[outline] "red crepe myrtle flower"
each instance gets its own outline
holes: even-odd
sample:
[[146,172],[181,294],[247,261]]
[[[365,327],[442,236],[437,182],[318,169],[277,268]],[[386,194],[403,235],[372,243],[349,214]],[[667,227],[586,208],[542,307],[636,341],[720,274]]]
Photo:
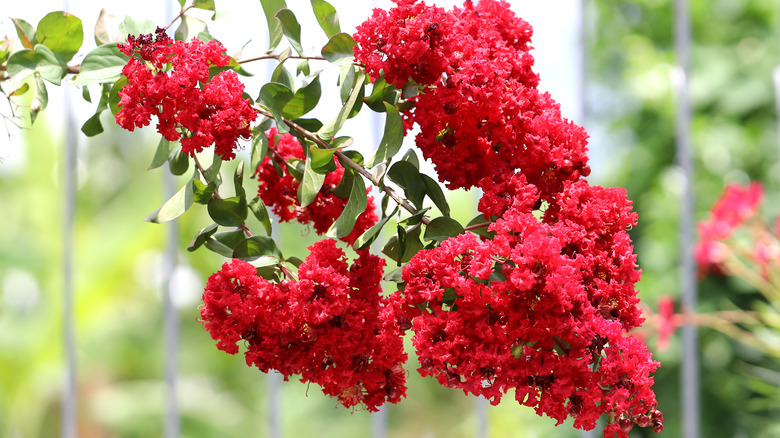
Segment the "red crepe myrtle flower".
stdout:
[[[487,192],[480,206],[484,213],[501,215],[488,229],[496,233],[490,241],[469,234],[447,239],[440,247],[418,252],[403,270],[404,290],[390,297],[399,315],[412,321],[413,343],[420,359],[420,374],[433,376],[443,385],[486,397],[496,405],[508,389],[514,388],[517,401],[562,422],[571,415],[577,428],[592,429],[601,413],[610,413],[617,421],[649,414],[656,406],[651,373],[658,367],[642,342],[624,334],[642,323],[634,284],[640,279],[627,230],[636,220],[623,191],[590,186],[584,181],[567,184],[556,206],[550,206],[541,222],[530,208],[539,201],[538,191],[518,174],[494,192]],[[626,438],[625,424],[614,431]],[[513,199],[507,207],[500,201]]]
[[424,156],[434,163],[440,179],[450,188],[469,188],[485,177],[520,170],[532,184],[536,185],[545,200],[561,190],[563,181],[589,175],[586,152],[587,135],[582,128],[562,118],[558,103],[536,89],[539,77],[532,70],[534,60],[530,53],[531,26],[513,14],[504,1],[482,0],[476,5],[469,1],[462,8],[447,11],[415,1],[399,0],[396,7],[388,11],[375,10],[372,18],[357,28],[355,58],[364,65],[372,79],[383,73],[387,82],[402,88],[409,80],[421,85],[424,91],[414,99],[414,108],[405,113],[404,125],[408,130],[414,121],[421,127],[416,141]]
[[204,42],[194,39],[187,43],[171,40],[163,29],[158,28],[155,35],[128,36],[128,43],[117,45],[123,53],[131,57],[123,69],[128,82],[120,91],[120,110],[116,117],[117,124],[130,131],[149,124],[153,115],[158,118],[157,131],[169,141],[181,141],[183,152],[193,155],[214,143],[216,153],[226,160],[234,158],[238,138],[251,138],[250,123],[256,119],[257,113],[251,108],[248,100],[242,97],[244,87],[234,71],[223,71],[209,79],[209,67],[225,67],[230,59],[224,54],[225,48],[217,41]]
[[[259,184],[258,195],[266,205],[272,207],[273,212],[284,222],[294,219],[303,224],[311,224],[318,234],[325,234],[342,212],[348,200],[337,197],[332,191],[339,183],[345,170],[336,159],[336,170],[327,174],[322,187],[313,202],[305,207],[301,207],[297,195],[300,184],[287,169],[286,160],[295,159],[304,159],[304,152],[298,140],[290,134],[279,135],[276,128],[272,128],[267,132],[270,155],[264,159],[256,171]],[[368,229],[378,221],[372,196],[368,195],[367,209],[359,215],[353,231],[341,239],[351,245]]]
[[403,366],[407,358],[395,315],[382,296],[380,284],[385,261],[362,250],[358,259],[349,267],[344,252],[337,248],[333,239],[326,239],[309,247],[310,254],[300,267],[298,281],[286,280],[277,285],[258,277],[253,266],[237,259],[223,265],[222,269],[211,276],[204,291],[201,318],[219,349],[235,355],[239,349],[237,342],[244,340],[246,347],[245,356],[247,365],[254,365],[264,372],[276,370],[286,378],[298,374],[302,382],[319,384],[325,394],[335,397],[346,407],[361,406],[372,412],[387,401],[395,403],[406,395],[406,373]]

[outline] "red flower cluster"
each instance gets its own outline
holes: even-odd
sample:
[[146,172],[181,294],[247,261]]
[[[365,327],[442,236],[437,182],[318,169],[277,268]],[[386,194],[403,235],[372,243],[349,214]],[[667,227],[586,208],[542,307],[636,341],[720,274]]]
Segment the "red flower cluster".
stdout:
[[562,180],[575,180],[590,173],[586,153],[587,134],[582,128],[562,118],[558,104],[547,94],[537,91],[538,77],[532,70],[534,60],[528,50],[532,31],[530,25],[512,13],[504,1],[481,0],[477,6],[468,0],[462,9],[448,11],[411,0],[396,0],[397,6],[389,11],[375,10],[373,17],[357,28],[355,55],[373,79],[383,74],[386,80],[400,88],[410,80],[425,87],[423,93],[415,98],[415,108],[406,114],[408,127],[413,120],[421,127],[415,143],[434,164],[441,181],[446,181],[449,188],[470,188],[487,176],[520,171],[539,189],[544,200],[561,190]]
[[[562,199],[549,207],[541,223],[529,209],[540,200],[536,188],[517,175],[493,192],[486,192],[480,205],[483,210],[502,215],[489,229],[496,233],[492,240],[482,240],[471,234],[449,239],[438,248],[420,251],[403,270],[404,290],[391,297],[399,314],[412,320],[413,342],[421,362],[420,374],[435,376],[441,384],[487,397],[496,405],[507,390],[514,388],[517,401],[561,422],[571,415],[577,428],[592,429],[602,412],[611,414],[617,425],[607,430],[624,436],[632,424],[655,411],[656,403],[650,375],[657,367],[643,343],[622,333],[642,323],[634,284],[639,278],[635,256],[626,229],[637,221],[623,190],[591,187],[584,181],[566,183]],[[513,201],[509,206],[497,207],[508,199]]]
[[[327,174],[323,185],[314,201],[306,207],[301,207],[297,195],[300,184],[288,170],[286,161],[292,159],[305,159],[302,147],[296,138],[289,134],[279,135],[276,128],[272,128],[267,132],[270,156],[265,158],[256,171],[259,183],[258,195],[266,205],[272,206],[274,213],[284,222],[294,219],[303,224],[311,223],[318,234],[324,234],[341,214],[348,200],[337,197],[331,192],[341,180],[344,170],[336,159],[336,170]],[[368,195],[367,209],[358,218],[353,231],[341,239],[351,245],[368,229],[377,222],[373,197]]]
[[235,355],[239,350],[237,342],[244,340],[247,349],[244,355],[248,366],[256,365],[263,373],[275,369],[286,378],[297,373],[303,382],[312,382],[321,386],[324,393],[337,398],[346,407],[363,406],[369,411],[376,411],[386,400],[394,404],[406,395],[404,363],[407,359],[395,316],[382,297],[380,283],[385,261],[364,251],[350,267],[343,251],[337,248],[334,240],[328,239],[311,245],[309,255],[299,269],[299,281],[284,280],[279,284],[271,283],[258,276],[253,266],[237,259],[223,265],[222,269],[209,278],[203,297],[201,317],[219,349]]
[[447,11],[412,0],[396,0],[397,6],[388,12],[375,10],[372,18],[357,28],[355,56],[373,78],[381,76],[399,88],[412,81],[423,88],[405,119],[421,126],[415,142],[450,188],[480,186],[484,194],[478,205],[494,235],[490,240],[464,234],[447,240],[440,247],[418,252],[403,270],[404,290],[391,296],[398,313],[412,324],[413,342],[421,361],[420,374],[434,376],[444,385],[489,398],[495,404],[513,387],[517,401],[561,422],[570,415],[576,428],[592,429],[602,412],[611,415],[605,435],[625,437],[634,424],[662,430],[663,417],[657,409],[651,374],[658,366],[642,342],[624,334],[642,323],[635,286],[640,276],[628,231],[638,220],[623,190],[590,186],[582,177],[589,175],[585,130],[561,117],[559,106],[545,93],[540,93],[529,46],[532,27],[512,13],[504,1],[484,0]]
[[763,197],[763,186],[759,183],[755,182],[746,187],[742,187],[738,185],[731,185],[726,188],[722,196],[713,207],[709,220],[698,223],[698,228],[700,239],[697,243],[694,251],[700,277],[704,275],[711,269],[718,271],[718,265],[725,259],[725,250],[722,241],[729,238],[736,229],[747,219],[755,214]]
[[148,125],[153,115],[158,119],[157,130],[169,141],[181,141],[182,150],[191,155],[212,144],[216,144],[216,152],[225,160],[235,158],[236,143],[239,137],[246,139],[251,138],[250,123],[256,119],[257,113],[251,108],[248,100],[242,97],[244,87],[234,71],[223,71],[210,79],[209,67],[224,67],[229,61],[229,57],[224,54],[225,48],[217,41],[202,42],[196,39],[188,43],[171,40],[163,29],[158,28],[155,36],[148,34],[137,37],[130,35],[127,43],[118,45],[122,52],[131,57],[123,69],[128,82],[119,93],[121,109],[115,118],[118,124],[129,131]]

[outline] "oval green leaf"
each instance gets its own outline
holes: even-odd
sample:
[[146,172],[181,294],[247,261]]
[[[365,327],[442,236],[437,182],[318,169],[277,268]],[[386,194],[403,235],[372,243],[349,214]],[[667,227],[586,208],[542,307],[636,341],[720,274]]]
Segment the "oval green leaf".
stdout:
[[329,42],[323,47],[321,53],[330,62],[339,65],[347,65],[352,63],[354,58],[353,47],[356,45],[354,39],[348,33],[338,33],[330,38]]
[[465,232],[465,231],[462,225],[453,219],[443,216],[433,219],[427,226],[424,235],[424,240],[432,240],[440,242],[456,236]]
[[47,47],[63,61],[67,62],[77,53],[83,42],[83,30],[82,23],[80,19],[66,12],[59,11],[49,13],[40,20],[35,35],[37,42]]
[[245,198],[235,197],[221,199],[214,197],[209,201],[207,209],[210,217],[219,225],[231,227],[238,227],[242,225],[246,219],[247,215],[247,204]]
[[235,247],[232,256],[234,258],[238,258],[247,261],[255,260],[262,256],[273,256],[279,259],[283,258],[282,253],[272,238],[267,236],[252,236],[238,243]]

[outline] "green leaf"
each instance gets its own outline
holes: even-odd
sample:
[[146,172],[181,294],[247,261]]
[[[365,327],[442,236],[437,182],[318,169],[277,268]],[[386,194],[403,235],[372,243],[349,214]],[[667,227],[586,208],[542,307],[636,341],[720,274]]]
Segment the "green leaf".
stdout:
[[216,181],[218,177],[223,161],[215,151],[212,162],[210,166],[204,174],[204,178],[210,181]]
[[211,199],[216,189],[216,185],[213,181],[207,185],[203,183],[200,179],[193,179],[193,199],[195,203],[198,203],[206,206]]
[[344,172],[340,181],[338,185],[330,190],[335,196],[341,199],[348,199],[350,195],[355,178],[355,174],[353,170],[349,168],[345,168]]
[[283,116],[289,119],[296,119],[306,114],[316,107],[321,97],[321,85],[318,73],[311,82],[297,90],[292,98],[285,106],[283,112]]
[[247,203],[245,198],[239,197],[234,197],[222,199],[214,197],[209,201],[207,209],[210,217],[219,225],[230,227],[237,227],[243,224],[247,217]]
[[330,62],[339,65],[348,65],[352,63],[354,59],[353,47],[356,45],[353,38],[348,33],[338,33],[330,38],[329,42],[323,47],[321,52],[323,57]]
[[409,149],[403,156],[401,159],[401,161],[407,162],[412,164],[415,168],[419,170],[419,160],[416,154],[413,149]]
[[81,130],[87,137],[93,137],[105,131],[100,120],[100,116],[101,112],[97,112],[92,116],[82,125]]
[[283,258],[282,253],[272,238],[267,236],[252,236],[238,243],[235,247],[232,257],[247,261],[254,260],[262,256],[273,256],[279,259]]
[[137,22],[127,15],[119,27],[120,33],[126,36],[129,34],[137,36],[143,34],[149,34],[154,33],[158,25],[152,21],[147,19]]
[[[348,151],[343,151],[343,155],[348,158],[356,164],[363,165],[364,161],[363,157],[358,151],[354,150],[346,150]],[[348,167],[349,163],[344,162],[339,156],[338,158],[344,167]]]
[[384,102],[384,106],[386,111],[386,117],[384,130],[382,139],[375,155],[367,164],[368,167],[372,167],[381,162],[388,161],[400,150],[404,135],[403,121],[396,108],[388,103]]
[[193,0],[193,7],[214,12],[211,19],[214,20],[216,13],[215,4],[214,0]]
[[271,235],[272,231],[272,227],[267,209],[263,202],[259,197],[254,197],[249,203],[249,207],[253,214],[264,227],[268,235]]
[[29,112],[30,116],[30,123],[33,124],[40,111],[45,110],[48,103],[48,94],[42,75],[38,72],[34,72],[33,78],[35,83],[33,96]]
[[281,9],[285,9],[287,7],[284,0],[260,0],[265,14],[269,31],[269,47],[267,51],[269,53],[273,51],[278,45],[281,39],[283,33],[281,23],[280,21],[276,19],[276,15]]
[[382,252],[400,265],[409,261],[416,253],[424,248],[423,244],[420,240],[421,229],[418,225],[407,230],[399,226],[397,235],[390,238],[382,250]]
[[334,7],[329,3],[324,0],[311,0],[311,4],[313,9],[314,14],[320,26],[328,37],[331,38],[335,35],[341,32],[338,15]]
[[283,63],[279,63],[279,65],[275,69],[272,75],[270,82],[274,82],[282,84],[286,86],[289,90],[294,90],[294,78],[290,72],[284,67]]
[[426,187],[425,183],[418,170],[413,164],[405,161],[399,161],[391,166],[387,174],[388,178],[399,186],[403,188],[407,198],[419,209],[422,208]]
[[281,24],[282,30],[284,34],[290,42],[291,45],[301,57],[305,55],[300,41],[301,39],[301,27],[292,11],[288,9],[281,9],[275,15]]
[[[95,113],[91,119],[82,127],[82,131],[88,136],[92,136],[103,131],[103,127],[100,121],[100,114],[109,107],[110,91],[111,87],[110,84],[103,84],[101,87],[100,98]],[[89,124],[94,122],[95,126],[89,126]],[[86,86],[82,89],[87,90]]]
[[82,86],[82,97],[86,102],[91,103],[92,103],[90,92],[88,87],[84,86],[83,88]]
[[319,173],[326,173],[335,170],[335,163],[332,156],[339,150],[349,145],[345,144],[342,146],[337,146],[331,149],[321,149],[315,146],[310,146],[309,149],[310,158],[312,162],[312,168]]
[[292,121],[300,126],[310,132],[315,132],[322,128],[323,125],[322,122],[317,119],[298,118]]
[[234,176],[234,187],[236,196],[243,198],[246,198],[246,193],[243,187],[244,162],[245,161],[240,161],[235,171]]
[[323,185],[326,175],[315,172],[312,168],[312,160],[310,159],[306,161],[302,182],[299,187],[297,196],[301,207],[305,207],[309,205],[313,202]]
[[439,184],[434,179],[427,175],[421,174],[425,184],[426,192],[439,210],[446,216],[450,216],[450,208],[443,192]]
[[161,136],[159,143],[152,161],[147,170],[150,170],[159,167],[166,162],[171,153],[170,141]]
[[386,83],[383,75],[374,81],[371,95],[365,98],[364,101],[374,112],[382,112],[386,111],[385,102],[395,105],[397,102],[401,92],[393,85]]
[[260,128],[259,132],[253,132],[251,156],[250,162],[253,176],[257,171],[258,167],[261,165],[267,154],[269,146],[268,139],[265,133]]
[[187,248],[188,252],[193,252],[205,243],[218,229],[218,225],[214,223],[200,230],[196,235],[192,241]]
[[113,115],[116,116],[120,109],[119,105],[120,99],[118,92],[121,91],[124,86],[128,84],[128,79],[124,76],[122,76],[114,83],[109,92],[109,107]]
[[62,79],[67,73],[67,67],[64,61],[60,60],[48,47],[39,44],[35,46],[35,50],[22,50],[17,52],[10,56],[6,66],[8,74],[17,80],[30,75],[35,71],[39,72],[44,79],[56,85],[60,85]]
[[359,68],[355,66],[350,64],[351,65],[342,66],[341,69],[339,78],[340,88],[340,95],[342,104],[347,102],[351,93],[354,88],[355,84],[356,75]]
[[365,232],[355,241],[354,248],[357,250],[362,250],[368,248],[378,237],[380,232],[390,218],[394,216],[398,210],[397,206],[391,214],[386,216],[380,220],[373,226]]
[[124,36],[120,31],[120,27],[121,21],[112,14],[108,13],[106,9],[102,9],[95,26],[94,37],[97,47],[109,43],[114,43],[124,41],[126,37],[126,33]]
[[329,124],[322,127],[317,133],[320,138],[328,142],[339,131],[350,114],[354,105],[364,86],[365,72],[361,69],[358,73],[355,81],[355,85],[349,98],[336,117]]
[[81,64],[80,73],[73,79],[72,84],[77,86],[81,86],[96,83],[114,82],[122,76],[122,70],[129,58],[120,51],[115,43],[107,43],[93,50],[87,54]]
[[35,36],[35,31],[33,27],[29,23],[22,19],[12,18],[17,35],[21,42],[23,47],[27,49],[33,49],[38,42]]
[[12,48],[12,41],[7,38],[4,40],[0,40],[0,64],[5,63],[10,55]]
[[30,87],[29,83],[23,83],[20,87],[8,94],[8,98],[22,95],[29,91]]
[[326,236],[334,238],[343,238],[351,233],[359,215],[366,211],[367,203],[367,197],[365,185],[362,178],[356,177],[353,182],[349,199],[342,212],[328,231]]
[[49,13],[41,19],[38,24],[35,36],[39,44],[46,46],[64,62],[70,60],[79,50],[83,42],[83,30],[82,23],[80,19],[66,12],[59,11]]
[[296,75],[302,74],[305,76],[309,76],[310,74],[310,68],[309,63],[307,59],[302,59],[304,60],[299,61],[296,67]]
[[193,203],[193,181],[191,179],[172,197],[167,201],[158,209],[145,218],[146,221],[154,223],[164,223],[179,217],[189,209]]
[[170,172],[174,175],[181,175],[188,171],[189,165],[189,156],[180,149],[175,153],[168,158]]
[[424,235],[424,240],[433,240],[439,242],[446,240],[449,238],[465,233],[465,231],[462,225],[453,219],[444,216],[433,219],[427,226]]
[[176,40],[187,42],[198,35],[199,33],[208,31],[206,23],[201,20],[187,15],[181,17],[181,23],[176,30],[174,36]]
[[207,248],[227,258],[232,258],[234,248],[242,241],[246,238],[244,232],[239,228],[234,228],[230,230],[222,232],[218,232],[214,234],[206,240],[205,245]]
[[262,87],[258,98],[257,103],[265,108],[272,113],[277,123],[277,127],[281,128],[287,126],[283,123],[282,112],[286,104],[293,99],[294,94],[289,88],[282,84],[274,82],[269,82]]

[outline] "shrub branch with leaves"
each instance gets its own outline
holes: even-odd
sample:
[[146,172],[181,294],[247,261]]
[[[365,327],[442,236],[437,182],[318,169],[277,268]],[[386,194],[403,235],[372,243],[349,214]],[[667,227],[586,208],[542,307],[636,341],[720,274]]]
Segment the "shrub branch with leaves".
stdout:
[[[183,175],[195,164],[191,179],[146,220],[159,223],[176,219],[196,204],[205,205],[212,221],[194,237],[188,251],[204,247],[231,260],[209,278],[203,295],[202,322],[221,350],[235,355],[243,344],[247,365],[316,383],[343,405],[375,411],[386,402],[396,403],[406,396],[407,357],[401,340],[408,330],[420,361],[418,371],[446,386],[485,397],[495,404],[512,388],[517,402],[561,422],[571,416],[577,429],[593,429],[602,413],[608,416],[605,436],[627,437],[634,424],[661,432],[664,423],[651,388],[657,365],[642,342],[626,333],[642,324],[635,285],[640,276],[628,231],[638,221],[624,190],[589,185],[586,131],[561,115],[558,103],[539,89],[530,49],[531,25],[514,15],[503,1],[484,0],[448,10],[411,0],[397,0],[392,10],[377,10],[351,35],[341,32],[335,9],[324,0],[311,0],[312,10],[329,40],[318,56],[307,56],[300,43],[301,26],[284,1],[263,1],[271,43],[267,55],[244,60],[232,59],[198,20],[185,14],[193,7],[214,11],[214,1],[181,2],[180,24],[173,38],[162,28],[127,18],[113,30],[105,10],[96,27],[97,46],[77,65],[69,64],[84,40],[80,19],[61,11],[48,14],[35,28],[20,19],[13,19],[23,50],[0,50],[2,89],[17,119],[33,120],[47,105],[46,82],[57,85],[70,74],[70,85],[81,87],[100,83],[101,93],[96,113],[81,129],[88,137],[102,132],[100,113],[110,108],[120,126],[131,131],[155,122],[161,138],[151,169],[168,162],[172,174]],[[353,138],[337,136],[346,121],[365,108],[385,115],[384,133],[374,155],[368,160],[351,148]],[[285,256],[272,237],[271,213],[280,220],[310,224],[324,239],[311,246],[305,260]],[[328,61],[340,74],[342,106],[329,122],[304,117],[320,103],[320,73],[310,73],[309,60]],[[441,183],[452,189],[482,189],[477,218],[464,225],[453,219]],[[244,92],[242,63],[268,58],[280,63],[255,100]],[[234,196],[222,195],[221,162],[235,159],[240,139],[251,139],[251,159],[238,165],[232,179]],[[421,172],[415,151],[396,159],[404,137],[416,124],[416,149],[437,168],[437,179]],[[397,231],[381,249],[397,268],[385,273],[386,259],[370,253],[370,247],[393,221]],[[214,144],[214,160],[206,168],[197,154]],[[258,188],[248,194],[243,185],[246,165]],[[295,76],[282,65],[287,59],[300,59]],[[382,278],[397,283],[396,292],[382,293]],[[352,246],[359,256],[350,263],[340,245]],[[251,211],[263,227],[252,231],[246,221]],[[284,35],[292,48],[275,53]],[[370,187],[381,192],[378,211]],[[430,202],[442,213],[434,217]]]

